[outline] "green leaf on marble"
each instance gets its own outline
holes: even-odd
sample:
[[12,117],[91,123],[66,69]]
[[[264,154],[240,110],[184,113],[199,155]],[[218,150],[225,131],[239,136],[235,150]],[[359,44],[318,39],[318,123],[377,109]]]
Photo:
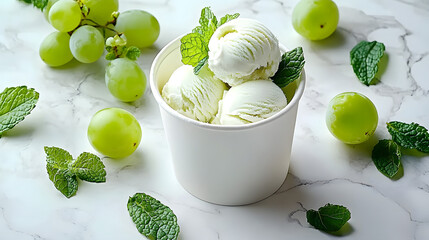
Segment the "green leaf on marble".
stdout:
[[56,147],[44,147],[44,148],[46,155],[46,160],[47,164],[46,167],[49,178],[54,184],[55,187],[65,196],[69,198],[75,195],[78,189],[78,179],[91,182],[106,182],[106,172],[103,167],[105,167],[100,158],[93,154],[84,152],[75,161],[70,153],[63,149]]
[[74,160],[68,151],[55,147],[45,147],[44,149],[47,156],[46,158],[47,164],[46,166],[49,177],[49,179],[53,182],[55,187],[64,195],[68,198],[76,194],[78,188],[78,184],[76,175],[69,169],[69,164]]
[[127,205],[128,211],[139,232],[151,240],[177,240],[180,228],[177,222],[177,217],[169,207],[164,205],[159,201],[152,197],[144,193],[136,193],[134,196],[129,198]]
[[351,50],[350,54],[351,64],[353,68],[354,72],[360,81],[364,84],[368,86],[372,84],[376,74],[378,71],[378,64],[381,58],[384,54],[385,48],[385,44],[375,41],[369,42],[365,41],[361,41]]
[[401,162],[401,152],[400,148],[394,141],[385,139],[379,141],[374,147],[372,153],[372,159],[375,165],[380,172],[386,176],[390,178],[394,177],[398,173]]
[[303,52],[303,50],[300,46],[296,48],[283,54],[279,66],[278,70],[272,78],[273,82],[281,88],[285,87],[292,82],[299,78],[305,63]]
[[17,87],[13,87],[7,88],[0,94],[0,136],[4,132],[14,127],[26,117],[35,107],[39,97],[39,93],[30,87],[30,89],[25,86],[21,86]]
[[346,207],[339,205],[328,204],[318,209],[317,211],[312,209],[307,211],[306,214],[307,222],[311,225],[317,229],[327,232],[334,232],[340,230],[342,226],[344,226],[351,217],[351,213]]
[[106,181],[106,174],[105,167],[103,163],[99,157],[93,154],[87,152],[83,152],[85,153],[80,154],[76,160],[72,161],[69,167],[73,172],[76,176],[82,180],[90,182],[95,182],[97,183]]
[[429,134],[428,130],[424,127],[414,122],[410,124],[405,123],[396,121],[392,121],[387,123],[387,128],[392,137],[392,140],[402,147],[409,149],[416,149],[421,152],[429,153]]

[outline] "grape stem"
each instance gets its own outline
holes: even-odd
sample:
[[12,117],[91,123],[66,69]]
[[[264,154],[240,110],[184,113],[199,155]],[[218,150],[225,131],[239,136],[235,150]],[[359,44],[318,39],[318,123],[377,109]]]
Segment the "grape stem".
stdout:
[[90,22],[96,25],[90,25],[94,27],[98,27],[106,29],[114,32],[119,35],[121,34],[121,33],[112,28],[107,26],[107,25],[111,23],[109,22],[105,25],[101,25],[94,21],[95,20],[89,19],[83,19]]

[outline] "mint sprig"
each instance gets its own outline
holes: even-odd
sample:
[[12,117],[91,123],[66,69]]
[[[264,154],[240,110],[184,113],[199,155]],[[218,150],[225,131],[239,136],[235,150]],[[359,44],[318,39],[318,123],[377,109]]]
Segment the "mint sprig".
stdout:
[[361,41],[351,50],[350,54],[351,64],[353,68],[354,72],[360,81],[367,86],[371,85],[375,77],[375,75],[378,71],[378,64],[381,58],[384,54],[385,48],[385,44],[375,41],[369,42],[365,41]]
[[398,145],[392,140],[385,139],[379,141],[374,147],[372,153],[372,159],[376,167],[381,173],[390,178],[394,177],[398,173],[401,162],[401,151]]
[[411,149],[416,149],[421,152],[429,153],[429,134],[428,130],[424,127],[416,123],[411,123],[409,124],[396,121],[392,121],[387,123],[387,127],[388,131],[392,137],[393,141],[394,141],[399,145],[404,148]]
[[56,147],[44,147],[44,148],[46,155],[46,159],[47,163],[46,167],[49,178],[54,184],[55,187],[64,195],[69,198],[76,194],[78,187],[78,178],[85,181],[94,182],[106,182],[106,172],[104,168],[105,167],[100,158],[93,154],[85,152],[79,155],[75,161],[70,153],[63,149]]
[[7,88],[0,94],[0,138],[2,133],[12,128],[24,119],[35,107],[39,97],[39,93],[30,87],[30,89],[25,86],[21,86],[17,87],[13,87]]
[[312,209],[308,210],[306,213],[307,222],[311,225],[317,229],[327,232],[334,232],[340,230],[342,226],[344,226],[349,219],[351,218],[351,214],[349,210],[345,207],[340,205],[334,205],[329,203],[324,206],[319,208],[317,211]]
[[177,222],[177,217],[170,208],[154,198],[144,193],[136,193],[134,196],[129,198],[127,205],[128,211],[139,232],[151,240],[177,240],[180,228]]
[[229,21],[238,17],[240,15],[237,13],[232,15],[228,14],[223,17],[219,21],[209,7],[202,8],[201,15],[199,21],[200,25],[194,28],[191,33],[188,34],[181,38],[181,44],[180,48],[182,57],[182,62],[186,65],[190,65],[194,67],[194,73],[198,74],[201,69],[206,63],[208,59],[208,50],[209,52],[208,44],[212,35],[217,28],[223,24]]
[[273,82],[281,88],[282,88],[299,78],[305,63],[303,52],[303,50],[300,46],[296,48],[283,54],[279,66],[278,70],[272,78]]
[[48,0],[20,0],[28,4],[31,4],[35,7],[41,10],[42,10],[47,6],[48,2]]

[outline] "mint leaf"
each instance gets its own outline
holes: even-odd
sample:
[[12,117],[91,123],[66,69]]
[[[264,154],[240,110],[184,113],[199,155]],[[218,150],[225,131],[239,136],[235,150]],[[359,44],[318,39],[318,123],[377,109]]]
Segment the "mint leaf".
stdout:
[[117,57],[115,53],[113,52],[108,52],[105,57],[105,59],[110,61],[116,59]]
[[227,14],[223,17],[222,17],[218,23],[218,24],[217,28],[218,27],[231,20],[238,18],[240,14],[236,13],[231,15],[229,14]]
[[17,124],[23,120],[35,107],[39,97],[39,93],[31,88],[29,89],[25,86],[20,86],[18,87],[14,87],[6,88],[0,95],[0,136],[4,132],[12,128]]
[[240,15],[238,13],[231,15],[227,14],[218,21],[216,17],[208,6],[202,9],[201,14],[199,21],[200,25],[194,28],[191,33],[188,34],[181,38],[181,44],[180,48],[182,57],[182,62],[186,65],[190,65],[194,67],[194,73],[197,75],[206,62],[208,58],[208,50],[209,52],[208,44],[213,34],[217,28],[226,22],[236,18]]
[[68,198],[76,194],[78,187],[78,177],[79,179],[91,182],[105,182],[106,173],[104,169],[104,165],[101,161],[100,158],[93,154],[84,152],[75,161],[70,153],[63,149],[56,147],[46,147],[45,145],[44,149],[47,156],[46,157],[47,164],[46,166],[49,178],[54,184],[55,187]]
[[401,162],[400,163],[401,156],[401,152],[399,147],[394,141],[385,139],[386,140],[380,140],[374,147],[372,153],[372,159],[375,165],[380,172],[386,176],[390,178],[396,175],[399,169]]
[[170,208],[164,205],[159,201],[152,197],[146,194],[142,193],[136,193],[134,196],[129,198],[127,205],[128,211],[139,232],[148,238],[152,240],[176,240],[178,236],[180,230],[179,226],[177,222],[177,218],[173,212]]
[[332,232],[337,231],[351,218],[351,213],[347,208],[343,206],[330,204],[329,203],[324,206],[320,208],[316,211],[311,209],[306,212],[307,222],[311,225],[317,229],[328,232]]
[[64,195],[68,198],[72,197],[77,192],[78,186],[77,178],[68,168],[69,163],[73,160],[71,155],[66,151],[60,148],[54,147],[45,147],[44,149],[47,156],[46,158],[47,164],[46,168],[49,176],[49,179],[53,182],[55,187]]
[[186,65],[190,65],[194,67],[197,66],[200,61],[206,57],[208,57],[208,44],[205,43],[203,38],[200,34],[196,33],[190,33],[181,38],[181,44],[180,48],[182,57],[182,62]]
[[425,153],[429,153],[429,135],[428,130],[424,127],[416,123],[409,124],[396,121],[391,122],[387,123],[387,128],[392,137],[392,140],[402,147],[410,149],[417,149],[417,150]]
[[48,0],[20,0],[28,4],[32,4],[35,7],[40,9],[41,10],[42,10],[47,6],[48,2]]
[[378,63],[383,55],[385,50],[385,45],[376,41],[370,42],[362,41],[356,45],[350,52],[351,64],[356,75],[360,81],[364,84],[368,86],[372,83],[378,70]]
[[207,56],[201,60],[195,67],[194,70],[194,74],[197,75],[207,62],[208,60],[208,56]]
[[195,31],[197,31],[202,35],[203,39],[204,42],[208,44],[211,37],[218,26],[218,22],[216,17],[210,9],[209,7],[204,7],[201,12],[201,16],[199,22],[201,26],[201,28],[197,27],[198,30]]
[[106,174],[105,167],[103,163],[98,156],[90,153],[85,152],[80,154],[77,159],[70,164],[70,168],[77,177],[83,180],[90,182],[95,182],[97,183],[106,181]]
[[127,47],[125,51],[125,57],[127,57],[129,59],[134,61],[137,60],[141,53],[140,49],[134,46],[130,46],[132,47]]
[[305,63],[303,52],[303,50],[300,46],[296,48],[283,54],[278,70],[272,78],[273,82],[281,88],[282,88],[299,78]]

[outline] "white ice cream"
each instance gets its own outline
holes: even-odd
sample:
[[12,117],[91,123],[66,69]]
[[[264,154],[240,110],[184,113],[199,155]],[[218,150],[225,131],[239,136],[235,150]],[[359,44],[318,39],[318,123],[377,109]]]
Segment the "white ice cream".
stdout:
[[263,79],[267,79],[276,73],[281,57],[278,40],[269,29],[259,22],[255,20],[243,18],[237,18],[222,25],[215,31],[210,40],[209,45],[209,53],[208,64],[210,69],[212,70],[216,77],[227,83],[231,86],[235,86],[242,83],[250,80]]
[[280,88],[270,80],[255,80],[251,81],[248,81],[239,85],[231,87],[220,102],[219,105],[219,111],[214,123],[224,125],[238,125],[256,122],[263,120],[277,113],[287,105],[287,100],[284,94]]
[[227,87],[222,81],[214,77],[212,72],[206,67],[203,68],[197,76],[193,72],[193,67],[185,64],[174,71],[169,80],[164,86],[162,92],[162,96],[168,105],[178,112],[190,118],[203,122],[210,122],[215,116],[218,111],[218,103]]

